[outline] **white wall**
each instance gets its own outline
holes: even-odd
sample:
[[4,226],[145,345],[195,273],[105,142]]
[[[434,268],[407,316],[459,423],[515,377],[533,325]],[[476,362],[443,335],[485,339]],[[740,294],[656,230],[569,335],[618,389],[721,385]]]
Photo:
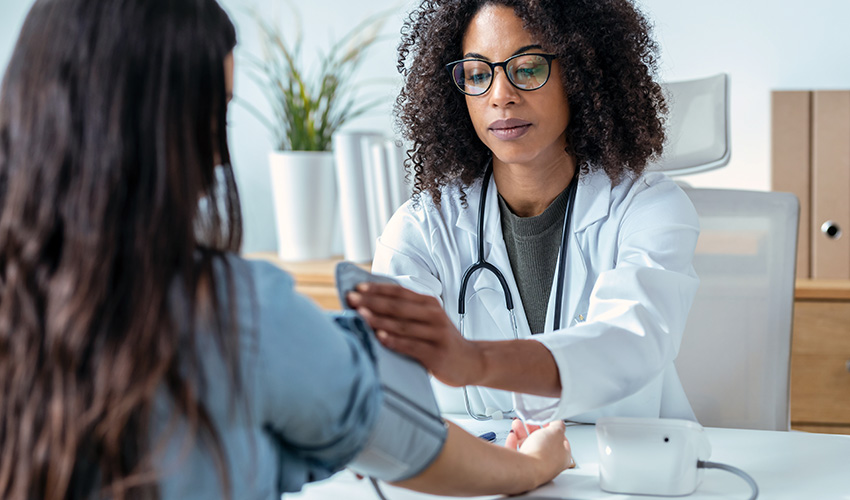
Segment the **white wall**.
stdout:
[[25,16],[33,2],[30,0],[0,0],[0,67],[5,71],[9,59]]
[[[850,0],[771,1],[763,0],[637,0],[655,24],[655,34],[661,48],[661,78],[668,80],[687,79],[726,71],[731,77],[732,160],[726,168],[683,178],[694,185],[764,190],[769,188],[770,178],[770,90],[798,88],[850,88],[850,32],[846,25],[850,15]],[[387,95],[386,103],[369,115],[350,123],[349,128],[373,128],[392,134],[391,103],[398,85],[398,78],[395,68],[395,48],[404,13],[415,1],[372,0],[368,2],[345,0],[316,0],[309,2],[297,2],[302,13],[305,38],[304,54],[328,46],[328,40],[338,38],[357,22],[373,12],[395,7],[398,12],[383,30],[390,37],[376,45],[360,76],[361,80],[384,78],[388,83],[370,86],[365,95]],[[246,225],[245,250],[250,251],[275,248],[273,216],[266,155],[270,148],[268,134],[259,122],[238,105],[232,108],[230,119],[232,151],[241,191]],[[279,14],[280,24],[291,30],[296,26],[284,1],[276,0],[221,0],[237,23],[240,40],[236,58],[245,53],[259,54],[259,47],[252,19],[245,9],[247,5],[256,5],[268,16]],[[20,25],[31,0],[0,0],[0,69],[5,67]],[[264,100],[256,85],[245,75],[244,64],[237,69],[236,94],[259,107],[264,107]]]
[[766,190],[770,188],[770,91],[774,89],[813,89],[850,88],[850,31],[846,28],[850,15],[850,0],[771,1],[765,0],[638,0],[644,11],[654,22],[656,35],[661,47],[661,78],[667,80],[687,79],[722,72],[730,73],[731,106],[732,160],[726,168],[682,178],[695,186]]

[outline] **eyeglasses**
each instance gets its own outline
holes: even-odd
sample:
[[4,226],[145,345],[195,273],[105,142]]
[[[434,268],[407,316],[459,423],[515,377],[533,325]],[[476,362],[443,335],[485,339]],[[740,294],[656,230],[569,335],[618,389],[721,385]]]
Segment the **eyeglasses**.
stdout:
[[449,63],[445,66],[451,75],[452,79],[459,91],[466,95],[473,96],[480,96],[487,92],[492,85],[495,68],[502,67],[510,83],[519,90],[530,91],[541,88],[548,80],[550,73],[551,61],[557,57],[551,54],[531,53],[524,53],[513,56],[502,62],[491,62],[480,59],[465,59]]

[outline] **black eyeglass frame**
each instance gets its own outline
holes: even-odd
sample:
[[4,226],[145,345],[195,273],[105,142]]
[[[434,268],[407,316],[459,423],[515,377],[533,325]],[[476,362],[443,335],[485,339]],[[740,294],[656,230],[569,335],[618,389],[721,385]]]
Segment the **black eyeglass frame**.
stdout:
[[[467,58],[451,62],[445,65],[445,69],[449,72],[450,78],[456,89],[463,94],[474,97],[480,96],[486,94],[492,86],[495,76],[495,69],[501,67],[511,85],[519,90],[528,92],[540,89],[546,84],[551,76],[551,62],[558,57],[554,54],[538,53],[521,53],[512,56],[501,62],[491,62],[483,59],[475,58]],[[522,56],[537,56],[542,57],[547,61],[548,69],[546,80],[539,86],[532,89],[526,89],[522,88],[512,80],[510,74],[507,70],[507,64],[511,61]],[[461,89],[454,77],[454,69],[456,65],[470,61],[474,61],[484,63],[490,67],[492,77],[486,89],[482,92],[473,94],[465,91]]]

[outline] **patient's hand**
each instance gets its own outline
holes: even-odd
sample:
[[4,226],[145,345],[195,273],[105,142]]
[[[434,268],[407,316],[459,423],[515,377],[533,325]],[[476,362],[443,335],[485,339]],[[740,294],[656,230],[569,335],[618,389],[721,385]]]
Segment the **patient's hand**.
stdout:
[[511,449],[519,449],[531,433],[541,428],[540,426],[525,424],[520,419],[516,418],[512,420],[511,430],[506,440],[505,446]]
[[[506,440],[505,447],[517,450],[523,453],[534,456],[564,456],[564,468],[572,468],[576,465],[571,453],[570,444],[564,435],[565,427],[564,422],[559,420],[543,426],[544,427],[524,423],[519,419],[513,419],[511,430]],[[563,447],[563,455],[559,448]]]

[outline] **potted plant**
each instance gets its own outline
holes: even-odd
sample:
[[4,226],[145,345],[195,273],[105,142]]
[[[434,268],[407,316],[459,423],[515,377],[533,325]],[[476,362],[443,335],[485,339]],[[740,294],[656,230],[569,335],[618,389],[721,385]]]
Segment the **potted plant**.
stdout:
[[331,150],[332,136],[342,125],[377,105],[382,99],[372,99],[361,104],[351,80],[368,50],[379,38],[379,33],[389,15],[387,11],[367,18],[332,45],[326,54],[318,54],[308,68],[303,64],[301,50],[302,36],[299,30],[290,46],[280,29],[260,15],[255,15],[259,28],[263,51],[262,58],[247,58],[254,77],[264,90],[272,115],[270,120],[257,110],[242,102],[270,130],[276,149],[269,154],[269,167],[277,222],[278,254],[282,260],[305,260],[329,258],[332,250],[333,230],[338,214],[334,162]]

